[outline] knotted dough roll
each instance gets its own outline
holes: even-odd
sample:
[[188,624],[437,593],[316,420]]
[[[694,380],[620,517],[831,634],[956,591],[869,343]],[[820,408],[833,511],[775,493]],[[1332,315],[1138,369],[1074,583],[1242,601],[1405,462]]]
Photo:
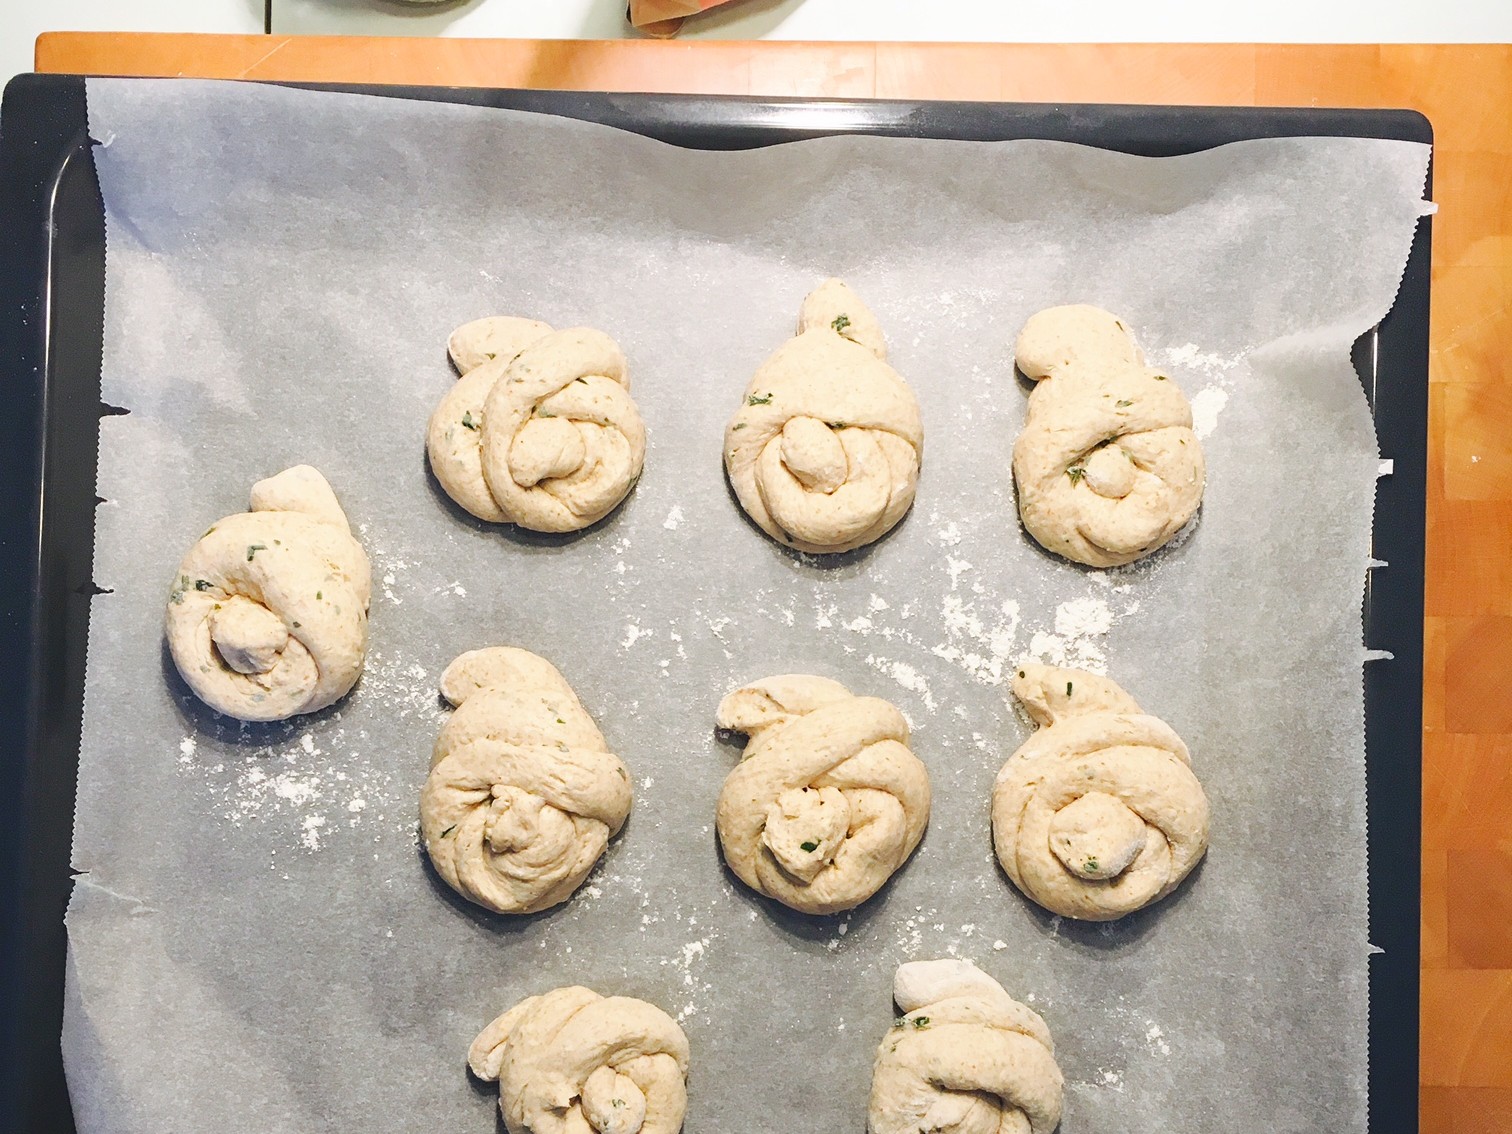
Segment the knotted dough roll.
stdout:
[[216,711],[245,721],[272,721],[321,710],[347,694],[363,671],[368,639],[370,565],[326,479],[310,466],[296,466],[252,486],[249,512],[225,517],[209,528],[182,560],[167,603],[166,636],[175,665],[194,694]]
[[917,402],[907,384],[885,361],[886,347],[876,318],[841,280],[829,279],[803,301],[797,334],[759,367],[725,433],[725,462],[730,481],[745,512],[768,534],[799,551],[821,554],[848,551],[876,541],[897,523],[913,503],[922,453],[923,431]]
[[868,1116],[869,1134],[1047,1134],[1059,1124],[1063,1100],[1063,1076],[1054,1059],[1054,1046],[1048,1027],[1038,1014],[1010,997],[996,981],[964,959],[943,959],[902,964],[895,974],[894,999],[903,1013],[880,1044],[875,1062]]
[[661,1009],[635,998],[602,996],[576,985],[526,999],[489,1024],[473,1042],[467,1055],[471,1071],[482,1080],[499,1082],[500,1110],[510,1134],[673,1134],[681,1128],[685,1111],[689,1047],[683,1030]]
[[554,332],[548,324],[523,318],[493,317],[463,325],[450,336],[448,352],[462,377],[440,402],[428,424],[427,451],[433,472],[452,500],[481,520],[512,523],[537,532],[569,532],[585,528],[607,515],[624,499],[640,475],[645,457],[645,427],[630,393],[625,359],[617,344],[603,332],[583,327]]
[[1170,894],[1203,857],[1209,841],[1209,806],[1201,785],[1192,771],[1187,747],[1166,723],[1145,713],[1115,682],[1083,671],[1027,664],[1019,669],[1012,688],[1040,727],[1009,759],[996,778],[991,807],[996,854],[1014,884],[1035,902],[1059,915],[1094,921],[1114,920]]
[[1163,546],[1187,523],[1199,505],[1205,484],[1204,456],[1192,428],[1191,406],[1174,380],[1144,364],[1143,356],[1124,324],[1106,311],[1085,304],[1044,309],[1027,321],[1016,342],[1017,367],[1036,384],[1030,394],[1024,427],[1013,448],[1013,468],[1020,514],[1027,531],[1048,550],[1096,568],[1127,564]]
[[837,682],[816,676],[784,675],[755,682],[725,697],[717,711],[718,727],[750,735],[744,758],[726,780],[717,803],[717,830],[729,868],[748,886],[800,912],[825,914],[853,908],[871,897],[910,856],[923,836],[930,810],[930,785],[925,767],[908,748],[909,728],[898,708],[879,698],[855,696]]
[[421,830],[424,843],[438,874],[468,900],[500,913],[533,913],[563,902],[576,890],[627,818],[632,804],[629,776],[562,675],[546,660],[519,648],[499,647],[470,651],[456,658],[442,674],[441,693],[456,709],[442,729],[434,747],[431,770],[421,795]]

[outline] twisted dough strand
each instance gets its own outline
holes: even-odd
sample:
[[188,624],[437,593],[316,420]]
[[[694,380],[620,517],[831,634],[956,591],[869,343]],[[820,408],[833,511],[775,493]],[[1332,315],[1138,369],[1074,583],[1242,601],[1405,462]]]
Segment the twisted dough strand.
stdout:
[[623,500],[641,474],[645,452],[645,428],[630,393],[625,358],[617,345],[605,333],[584,327],[554,332],[546,323],[498,316],[465,325],[452,334],[448,349],[462,377],[433,412],[427,431],[427,452],[437,479],[458,504],[482,520],[513,523],[535,531],[564,532],[580,530],[603,518]]
[[500,1110],[510,1134],[674,1134],[681,1127],[685,1111],[689,1046],[682,1029],[658,1007],[627,997],[603,997],[584,987],[564,987],[521,1002],[487,1026],[469,1048],[469,1067],[480,1080],[500,1082]]
[[725,460],[730,481],[745,512],[769,535],[798,550],[820,554],[851,550],[875,541],[896,525],[914,501],[924,435],[917,402],[904,380],[885,362],[886,349],[876,318],[841,280],[831,278],[803,300],[797,334],[759,367],[725,433]]
[[1012,464],[1024,528],[1045,548],[1078,562],[1102,568],[1129,563],[1164,545],[1188,522],[1200,502],[1206,478],[1202,448],[1192,430],[1191,406],[1175,381],[1148,367],[1124,324],[1110,313],[1084,304],[1039,311],[1022,329],[1016,347],[1017,366],[1037,384],[1030,393],[1024,427],[1014,447]]
[[1143,712],[1127,693],[1108,679],[1078,670],[1024,664],[1012,688],[1040,727],[1009,759],[996,778],[992,806],[994,844],[1000,863],[1018,888],[1037,903],[1062,916],[1098,921],[1117,919],[1170,894],[1202,858],[1208,845],[1209,809],[1205,793],[1191,770],[1188,748],[1167,724]]
[[438,874],[467,899],[500,913],[533,913],[565,901],[578,887],[627,818],[632,803],[628,773],[560,673],[544,659],[521,649],[499,647],[463,653],[442,674],[441,693],[456,709],[435,742],[431,771],[421,795],[421,835]]
[[878,1046],[868,1116],[869,1134],[1049,1134],[1061,1120],[1064,1079],[1055,1061],[1053,1041],[1042,1017],[1010,997],[997,982],[966,960],[944,959],[903,964],[895,975],[894,998],[904,1013]]
[[800,912],[825,914],[850,909],[870,898],[909,857],[921,839],[929,817],[930,789],[926,769],[908,748],[909,725],[895,706],[878,698],[853,696],[844,686],[821,677],[786,675],[758,681],[727,696],[717,710],[718,727],[751,735],[742,763],[727,778],[717,804],[717,829],[729,868],[748,886]]
[[251,511],[222,518],[189,550],[179,567],[166,610],[166,636],[175,665],[193,692],[214,710],[246,721],[272,721],[327,708],[355,685],[365,662],[370,581],[369,563],[326,479],[310,466],[296,466],[252,486]]

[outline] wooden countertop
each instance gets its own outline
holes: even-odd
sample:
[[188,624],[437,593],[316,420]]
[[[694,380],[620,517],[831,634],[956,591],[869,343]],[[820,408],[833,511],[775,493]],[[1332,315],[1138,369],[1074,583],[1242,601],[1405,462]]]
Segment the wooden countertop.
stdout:
[[1303,46],[696,43],[92,34],[59,33],[40,37],[36,53],[39,72],[808,96],[1200,104],[1408,107],[1424,111],[1436,128],[1436,152],[1428,507],[1428,572],[1425,627],[1421,1127],[1424,1134],[1481,1134],[1512,1127],[1512,362],[1512,46]]

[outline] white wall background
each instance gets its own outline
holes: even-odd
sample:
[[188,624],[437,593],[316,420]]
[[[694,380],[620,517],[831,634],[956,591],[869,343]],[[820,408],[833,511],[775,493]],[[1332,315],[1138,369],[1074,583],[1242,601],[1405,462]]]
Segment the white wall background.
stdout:
[[[1262,0],[1254,4],[1223,0],[742,0],[689,24],[684,38],[1069,42],[1512,42],[1512,0]],[[442,4],[411,5],[388,0],[273,0],[273,31],[280,33],[433,35],[490,37],[609,38],[630,34],[624,20],[625,0],[451,0]],[[262,32],[264,0],[0,0],[0,79],[30,68],[35,37],[45,30]]]

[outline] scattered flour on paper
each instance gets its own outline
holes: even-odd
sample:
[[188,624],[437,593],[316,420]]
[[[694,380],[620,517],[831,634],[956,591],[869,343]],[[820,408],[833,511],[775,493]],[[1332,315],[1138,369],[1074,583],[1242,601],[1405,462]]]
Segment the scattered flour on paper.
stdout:
[[[686,998],[679,1007],[675,1018],[679,1024],[694,1016],[699,1015],[703,1010],[698,1001],[698,994],[712,992],[712,984],[702,977],[702,964],[713,941],[712,935],[686,941],[676,956],[661,958],[661,965],[680,971]],[[698,924],[696,916],[691,916],[686,919],[690,926]]]
[[1189,342],[1180,346],[1152,351],[1152,361],[1169,369],[1180,371],[1197,372],[1207,383],[1189,395],[1193,417],[1193,431],[1199,439],[1206,439],[1216,430],[1219,416],[1227,404],[1233,386],[1230,372],[1242,362],[1243,355],[1227,357],[1211,352],[1204,352],[1194,343]]
[[1208,438],[1216,430],[1218,416],[1228,401],[1228,392],[1220,386],[1208,386],[1197,392],[1191,399],[1191,406],[1193,417],[1193,431],[1199,440]]
[[[227,717],[216,717],[210,731],[186,735],[177,742],[179,771],[201,778],[210,809],[232,828],[265,826],[288,832],[284,849],[315,853],[337,839],[363,830],[375,841],[396,837],[410,840],[416,836],[413,784],[401,784],[371,757],[385,741],[367,729],[344,724],[340,704],[317,728],[299,718],[256,727],[272,740],[252,747],[245,743],[251,726]],[[447,713],[437,695],[436,678],[421,665],[393,652],[370,650],[357,690],[366,701],[380,705],[384,719],[419,717],[438,725]],[[372,553],[385,587],[403,589],[406,562]],[[231,741],[226,751],[211,751],[206,740]],[[440,589],[461,592],[459,583]]]
[[866,662],[883,673],[889,676],[903,688],[919,695],[927,709],[932,712],[936,709],[936,702],[928,681],[915,667],[907,663],[872,654],[867,656]]
[[[948,663],[981,685],[1002,686],[1012,678],[1016,662],[1026,659],[1102,673],[1107,673],[1106,639],[1120,619],[1138,612],[1139,601],[1125,597],[1134,585],[1116,572],[1093,572],[1087,576],[1087,593],[1058,604],[1049,626],[1027,624],[1017,598],[993,596],[976,575],[973,563],[946,550],[937,563],[949,583],[933,618],[915,616],[917,599],[903,603],[872,591],[861,610],[842,610],[836,601],[814,594],[814,628],[823,631],[841,631],[837,639],[843,651],[859,654],[867,664],[915,695],[929,714],[940,708],[935,684],[939,675],[924,663],[933,658]],[[860,651],[852,638],[880,639],[893,648]],[[953,549],[956,533],[935,532],[936,545]],[[900,646],[923,655],[913,658],[899,652]],[[1190,536],[1190,528],[1178,534],[1176,543]],[[1131,573],[1139,564],[1121,570]]]
[[1107,673],[1107,661],[1103,643],[1115,620],[1114,611],[1101,597],[1089,596],[1064,602],[1056,608],[1053,631],[1036,631],[1028,646],[1028,654],[1044,664],[1081,669],[1100,674]]
[[930,647],[933,655],[956,665],[978,681],[991,685],[1001,684],[1015,659],[1021,608],[1015,599],[1005,599],[985,619],[978,611],[976,602],[953,593],[945,596],[941,611],[941,624],[947,639]]
[[[999,952],[1008,946],[1000,939],[985,945],[975,923],[966,923],[953,928],[940,919],[939,910],[915,905],[914,911],[900,923],[895,923],[895,943],[900,954],[910,956],[938,956],[961,957],[972,960],[986,960],[981,955],[984,948]],[[837,940],[848,932],[849,926],[847,921],[839,926]]]
[[1153,1021],[1147,1021],[1147,1028],[1145,1034],[1146,1043],[1151,1053],[1163,1056],[1169,1056],[1171,1052],[1170,1044],[1165,1040],[1161,1026]]

